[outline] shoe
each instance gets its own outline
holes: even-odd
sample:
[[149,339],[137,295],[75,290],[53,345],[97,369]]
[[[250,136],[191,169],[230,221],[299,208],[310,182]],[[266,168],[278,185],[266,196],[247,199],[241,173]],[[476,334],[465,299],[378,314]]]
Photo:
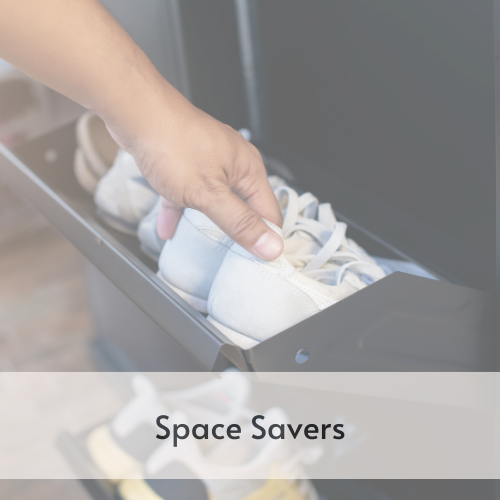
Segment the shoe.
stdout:
[[117,415],[112,421],[99,426],[92,430],[87,437],[87,450],[92,461],[101,473],[110,481],[114,483],[125,477],[130,477],[140,472],[142,465],[158,446],[158,441],[155,437],[157,432],[156,421],[157,416],[167,413],[166,406],[161,400],[156,389],[149,379],[141,375],[135,375],[132,380],[132,386],[135,396]]
[[98,214],[108,225],[121,232],[136,236],[139,223],[151,210],[158,199],[158,195],[149,184],[147,180],[143,177],[132,156],[121,149],[116,156],[113,166],[100,180],[95,193],[94,200],[98,208]]
[[279,188],[287,185],[286,181],[282,178],[276,175],[270,175],[269,177],[268,175],[268,180],[273,190],[274,191]]
[[94,195],[96,189],[99,181],[99,177],[94,173],[89,165],[87,160],[81,148],[77,148],[75,152],[74,161],[74,173],[77,180],[82,188],[90,194]]
[[157,230],[157,223],[158,217],[162,204],[162,198],[158,197],[157,201],[149,213],[143,218],[139,224],[137,232],[137,237],[141,243],[140,250],[154,261],[158,261],[162,250],[166,242],[159,237]]
[[275,192],[284,216],[283,227],[284,253],[291,264],[303,274],[327,284],[340,285],[345,272],[350,272],[355,274],[367,285],[387,275],[372,257],[352,239],[346,238],[347,224],[337,221],[330,203],[318,204],[318,200],[310,193],[306,193],[300,196],[291,188],[285,186],[278,188]]
[[[233,241],[216,225],[206,216],[200,212],[187,208],[183,213],[173,238],[166,242],[160,255],[158,277],[163,281],[195,309],[207,315],[207,301],[213,281]],[[273,189],[286,184],[279,176],[270,176],[269,181]]]
[[[309,254],[308,249],[304,257],[298,249],[291,259],[309,260],[300,273],[283,254],[275,261],[264,261],[254,256],[237,244],[233,244],[218,272],[211,289],[208,301],[208,320],[238,346],[248,349],[286,329],[323,310],[366,286],[385,274],[377,265],[361,259],[360,254],[343,250],[345,243],[345,223],[335,223],[333,232],[314,219],[299,219],[297,224],[290,230],[289,239],[295,232],[302,231],[323,245],[316,254]],[[266,223],[283,238],[282,230],[268,222]]]
[[77,151],[75,155],[74,169],[76,178],[85,190],[93,194],[100,178],[104,176],[111,167],[118,151],[119,147],[109,133],[104,122],[94,112],[86,112],[79,119],[76,126]]
[[[164,500],[170,496],[157,496],[159,478],[172,477],[180,471],[183,477],[198,477],[205,483],[210,500],[274,500],[278,498],[289,500],[318,500],[317,492],[302,470],[302,461],[310,461],[318,458],[318,446],[314,451],[294,450],[288,440],[273,440],[268,438],[259,441],[237,440],[227,440],[221,441],[204,453],[196,441],[190,438],[174,449],[170,441],[166,441],[151,457],[144,466],[144,478],[123,480],[118,487],[120,500]],[[264,414],[266,425],[279,424],[287,424],[288,418],[280,408],[272,408]],[[255,431],[254,427],[248,424],[242,427],[242,435],[250,435]],[[142,496],[137,496],[135,492],[141,492]]]
[[[161,239],[158,235],[157,230],[157,221],[161,206],[161,198],[160,198],[149,214],[140,222],[138,229],[137,236],[141,243],[141,249],[147,256],[156,261],[158,261],[162,250],[165,245],[166,241]],[[270,183],[273,190],[286,185],[286,182],[278,176],[273,175],[268,177]],[[202,310],[206,310],[206,307],[202,307]],[[197,303],[200,301],[192,301]]]
[[159,415],[172,415],[172,420],[183,418],[184,413],[192,418],[210,422],[224,423],[237,421],[243,415],[247,415],[246,405],[250,396],[251,385],[245,375],[235,370],[226,370],[220,378],[191,388],[177,391],[159,392],[148,378],[142,375],[135,375],[132,380],[134,396],[131,400],[111,421],[101,425],[89,432],[86,441],[89,457],[100,472],[110,481],[114,483],[121,479],[136,476],[140,473],[145,462],[162,443],[155,437],[158,431],[156,420]]
[[173,237],[167,241],[160,255],[158,276],[163,281],[195,309],[203,313],[207,313],[207,301],[213,281],[233,241],[206,216],[200,212],[187,208],[183,213]]

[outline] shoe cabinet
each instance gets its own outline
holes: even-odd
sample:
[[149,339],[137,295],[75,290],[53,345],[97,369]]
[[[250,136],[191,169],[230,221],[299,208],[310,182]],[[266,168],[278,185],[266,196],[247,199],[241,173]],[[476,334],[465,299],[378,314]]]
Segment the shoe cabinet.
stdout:
[[[282,176],[300,189],[314,192],[321,200],[331,202],[338,218],[349,224],[349,235],[374,255],[413,261],[438,277],[438,281],[395,273],[248,351],[238,348],[156,277],[156,264],[140,252],[138,242],[109,228],[98,218],[91,198],[77,184],[72,167],[75,148],[74,123],[8,151],[0,145],[0,174],[3,180],[51,223],[80,251],[86,261],[90,303],[101,347],[115,370],[166,371],[222,370],[231,363],[247,371],[490,371],[498,367],[500,320],[500,169],[497,131],[500,118],[498,49],[500,41],[500,0],[437,0],[427,1],[357,0],[349,2],[301,2],[293,0],[214,0],[208,4],[191,0],[151,1],[147,9],[130,0],[104,0],[159,68],[160,72],[204,110],[236,128],[247,127],[268,159],[271,172]],[[430,481],[401,482],[319,481],[316,487],[328,497],[343,500],[458,498],[491,498],[492,483]],[[84,437],[60,436],[59,448],[76,473],[85,476],[91,464],[82,445]],[[81,481],[94,500],[116,500],[116,490],[105,480]]]
[[[143,254],[136,239],[115,231],[104,224],[96,213],[92,198],[81,189],[73,175],[72,164],[75,147],[73,123],[10,151],[1,148],[0,167],[4,180],[57,228],[83,255],[148,321],[148,326],[138,320],[135,325],[137,338],[152,328],[173,341],[204,370],[216,370],[224,357],[245,371],[481,371],[492,365],[492,297],[490,293],[446,282],[395,273],[354,294],[324,311],[248,350],[244,350],[234,345],[199,313],[193,309],[156,277],[156,264]],[[101,323],[108,316],[120,316],[119,308],[109,304],[113,291],[113,287],[107,292],[96,292],[89,300],[96,303],[94,311],[100,308]],[[358,228],[365,246],[372,236]],[[120,335],[126,329],[124,324],[115,334]],[[133,351],[135,347],[130,343],[128,350]]]
[[[73,123],[11,150],[0,149],[0,173],[7,183],[43,215],[81,252],[88,262],[89,296],[99,338],[117,370],[219,370],[231,363],[247,371],[432,371],[493,370],[497,353],[500,247],[497,222],[500,218],[500,175],[497,168],[495,124],[500,121],[500,107],[495,96],[495,77],[499,75],[495,54],[500,28],[493,23],[498,1],[459,2],[398,2],[397,7],[391,0],[314,3],[251,0],[218,0],[206,5],[198,2],[154,2],[140,23],[135,2],[105,1],[166,77],[203,109],[235,127],[248,126],[266,158],[270,172],[280,175],[300,189],[313,192],[322,202],[331,202],[338,218],[349,224],[348,234],[374,255],[413,261],[438,277],[439,281],[395,273],[248,351],[240,349],[155,277],[156,264],[140,252],[138,242],[107,227],[97,216],[92,199],[77,184],[72,169],[75,146]],[[146,29],[145,18],[156,29]],[[168,43],[168,54],[158,50]]]

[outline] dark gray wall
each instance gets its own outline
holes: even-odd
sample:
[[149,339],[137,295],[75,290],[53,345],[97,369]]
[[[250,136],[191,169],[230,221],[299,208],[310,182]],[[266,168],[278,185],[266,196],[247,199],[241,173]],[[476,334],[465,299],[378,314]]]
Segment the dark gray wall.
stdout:
[[267,142],[273,146],[280,146],[297,160],[296,171],[302,184],[338,207],[335,189],[342,183],[352,188],[353,196],[342,201],[342,209],[367,228],[405,250],[407,254],[455,282],[493,291],[495,279],[495,169],[495,90],[493,2],[489,0],[315,0],[311,2],[296,0],[259,0],[265,83],[270,135]]
[[149,0],[145,1],[131,0],[101,0],[101,2],[129,33],[148,56],[163,76],[173,85],[189,97],[189,88],[185,63],[183,56],[183,42],[182,25],[180,21],[179,4],[177,0]]

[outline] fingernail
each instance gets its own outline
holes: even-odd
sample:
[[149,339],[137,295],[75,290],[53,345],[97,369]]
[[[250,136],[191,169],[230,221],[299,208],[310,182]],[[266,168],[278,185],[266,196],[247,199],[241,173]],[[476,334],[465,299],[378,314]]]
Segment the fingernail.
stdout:
[[283,250],[283,242],[281,238],[274,232],[267,232],[261,236],[257,242],[252,249],[252,253],[265,260],[273,260],[279,257]]

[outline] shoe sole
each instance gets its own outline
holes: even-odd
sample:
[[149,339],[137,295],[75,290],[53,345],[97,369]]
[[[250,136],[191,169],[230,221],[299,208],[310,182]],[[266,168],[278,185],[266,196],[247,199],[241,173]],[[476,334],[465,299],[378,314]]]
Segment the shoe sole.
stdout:
[[207,305],[207,300],[197,297],[186,292],[178,288],[171,284],[161,275],[161,271],[157,271],[157,276],[167,285],[173,290],[196,310],[204,314],[208,314]]
[[138,225],[135,225],[122,220],[117,217],[113,215],[109,214],[102,209],[98,207],[97,213],[101,219],[105,221],[109,226],[125,234],[136,236],[137,230]]
[[230,340],[235,344],[243,349],[249,349],[259,344],[260,341],[253,339],[238,332],[230,328],[223,325],[214,319],[210,316],[207,316],[207,320],[211,323],[218,329]]

